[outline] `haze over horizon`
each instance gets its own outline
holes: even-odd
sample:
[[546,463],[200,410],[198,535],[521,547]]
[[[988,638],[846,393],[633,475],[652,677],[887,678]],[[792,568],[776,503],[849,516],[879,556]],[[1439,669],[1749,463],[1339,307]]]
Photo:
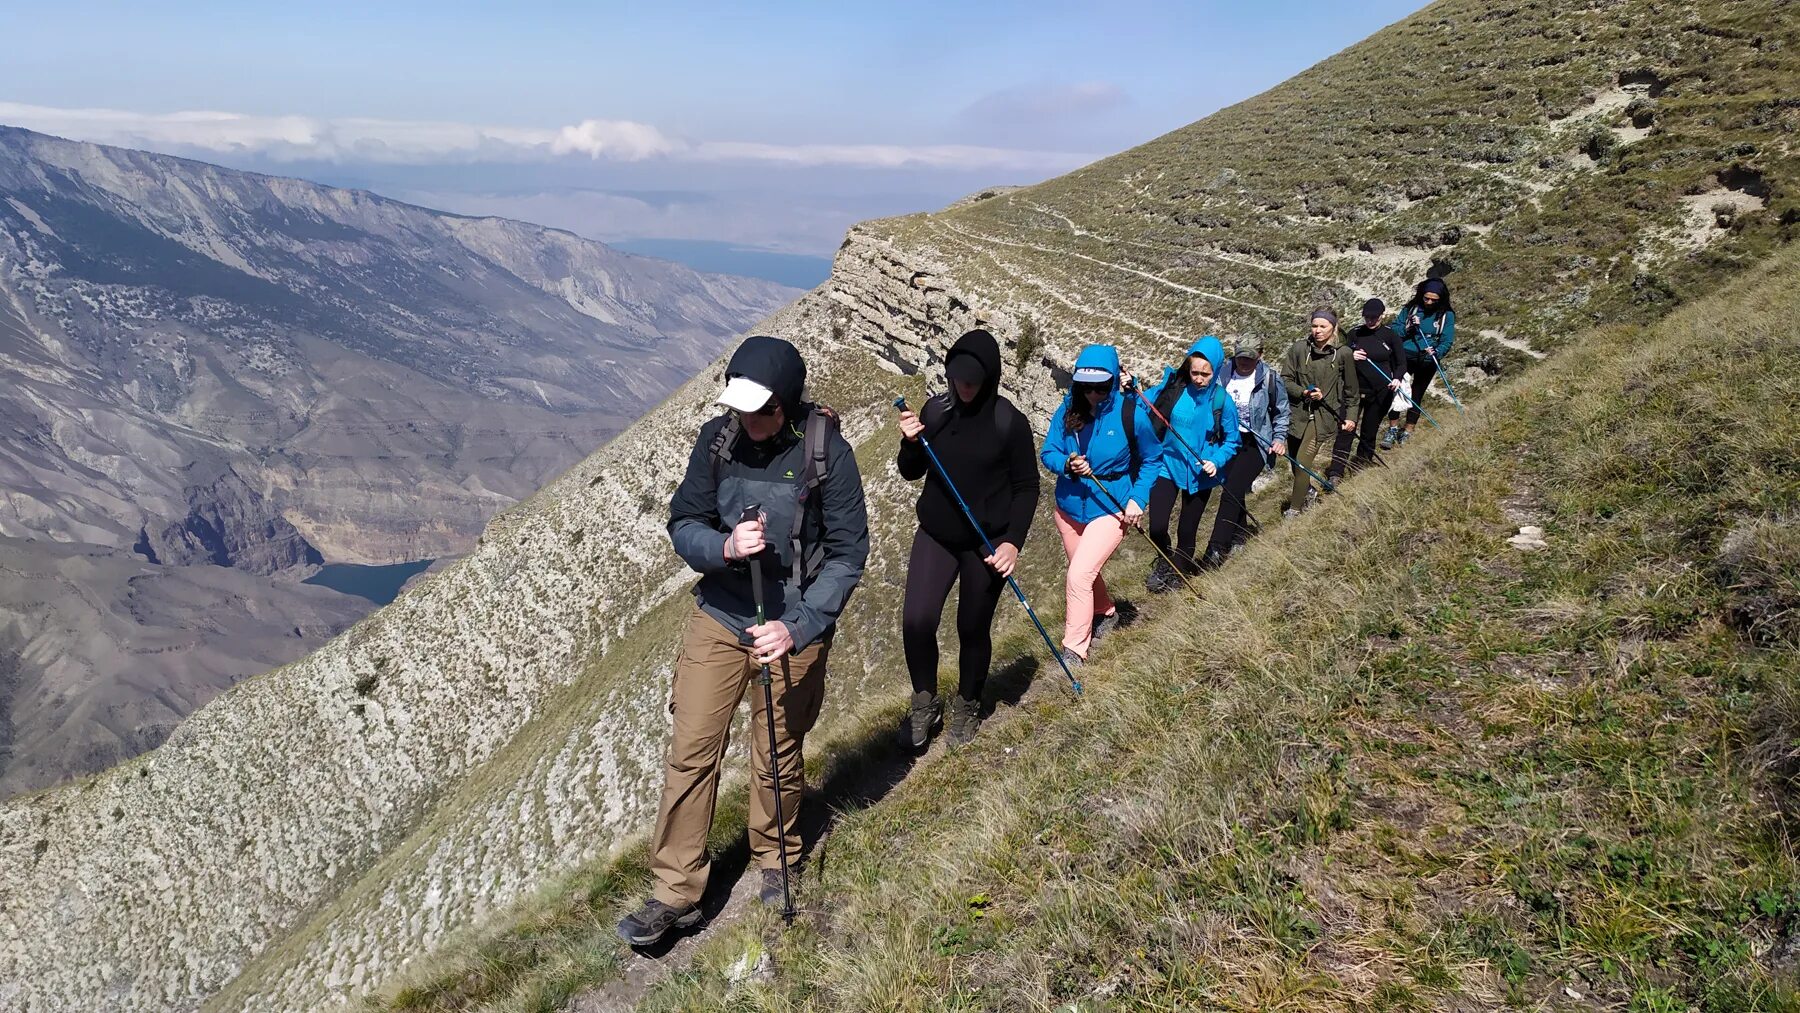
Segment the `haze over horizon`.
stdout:
[[210,0],[165,13],[108,2],[0,12],[11,52],[0,70],[0,123],[375,192],[443,210],[519,218],[605,241],[692,240],[827,257],[854,221],[936,208],[985,186],[1034,183],[1148,139],[1254,94],[1421,6],[1418,0],[1381,0],[1355,5],[1293,0],[1248,7],[1149,2],[1113,6],[992,4],[973,11],[941,2],[875,11],[807,4],[788,9],[722,12],[690,2],[620,10],[571,9],[539,0],[497,14],[474,5],[387,4],[379,11],[337,0],[303,10],[247,11]]

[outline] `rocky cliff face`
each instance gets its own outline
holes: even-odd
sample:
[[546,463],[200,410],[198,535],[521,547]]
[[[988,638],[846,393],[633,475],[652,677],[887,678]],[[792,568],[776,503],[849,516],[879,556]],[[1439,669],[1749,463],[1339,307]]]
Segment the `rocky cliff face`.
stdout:
[[[385,563],[465,552],[493,515],[571,465],[715,356],[728,336],[792,296],[788,290],[754,280],[708,276],[524,223],[455,217],[355,192],[0,128],[0,416],[13,436],[0,445],[0,536],[78,546],[87,559],[135,554],[155,566],[217,566],[267,576],[248,598],[301,616],[319,608],[316,589],[294,590],[305,569],[321,561]],[[349,600],[325,610],[340,621],[253,643],[256,622],[221,630],[212,647],[241,643],[229,656],[194,656],[190,682],[179,664],[145,665],[134,645],[178,630],[103,624],[104,635],[63,622],[90,606],[112,616],[144,615],[145,587],[246,588],[235,577],[141,582],[134,566],[96,566],[51,585],[72,599],[36,601],[20,576],[38,564],[19,557],[0,594],[31,612],[0,612],[0,644],[23,672],[5,716],[19,731],[0,785],[37,787],[133,754],[221,686],[320,643],[356,614]],[[98,747],[72,716],[105,712],[118,740]],[[247,615],[236,600],[221,601],[217,618]]]
[[[876,554],[837,644],[824,735],[868,702],[902,694],[897,615],[913,493],[891,470],[893,392],[917,393],[955,334],[976,323],[993,327],[1012,358],[1006,391],[1039,421],[1055,406],[1059,369],[1085,341],[1114,340],[1140,369],[1178,353],[1197,331],[1247,329],[1284,344],[1312,300],[1396,296],[1435,261],[1450,268],[1472,330],[1484,305],[1509,324],[1543,342],[1599,305],[1657,313],[1636,274],[1698,284],[1786,229],[1777,210],[1800,178],[1793,155],[1768,155],[1758,165],[1769,216],[1707,236],[1706,257],[1670,253],[1662,227],[1682,213],[1684,189],[1721,185],[1733,145],[1783,153],[1784,112],[1755,113],[1764,90],[1795,79],[1797,44],[1750,28],[1781,22],[1773,4],[1696,5],[1692,22],[1646,31],[1666,11],[1650,1],[1548,6],[1447,0],[1256,100],[1069,177],[929,215],[869,223],[851,231],[828,284],[758,327],[795,338],[814,368],[814,394],[844,410],[870,495]],[[85,785],[0,806],[0,981],[15,983],[0,999],[30,1010],[97,1003],[118,1008],[313,1009],[340,1007],[397,978],[452,935],[650,823],[666,721],[667,680],[688,583],[661,530],[667,497],[719,381],[716,363],[598,453],[489,525],[475,551],[307,659],[240,686],[190,717],[166,745]],[[1665,83],[1656,128],[1599,171],[1563,158],[1572,137],[1625,129],[1624,106],[1600,102],[1648,60]],[[1035,534],[1025,548],[1026,587],[1053,622],[1059,546]],[[1478,72],[1442,71],[1436,88],[1387,78],[1451,43]],[[1473,335],[1451,366],[1474,379],[1527,353]],[[1357,149],[1312,143],[1353,120],[1366,132]],[[1623,229],[1578,243],[1570,210]],[[1543,62],[1522,49],[1549,37],[1568,58]],[[1530,295],[1518,263],[1558,280]],[[1560,276],[1544,268],[1545,243],[1569,258]],[[1621,216],[1625,196],[1666,210]],[[1723,131],[1727,146],[1697,140]]]

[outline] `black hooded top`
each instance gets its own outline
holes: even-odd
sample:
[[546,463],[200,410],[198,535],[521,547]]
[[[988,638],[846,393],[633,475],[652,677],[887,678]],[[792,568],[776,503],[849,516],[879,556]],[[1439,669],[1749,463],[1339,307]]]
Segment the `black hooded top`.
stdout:
[[[998,390],[1002,362],[997,341],[986,330],[971,330],[951,347],[945,365],[960,356],[969,356],[980,364],[984,378],[975,400],[964,405],[952,390],[928,400],[920,413],[924,434],[974,515],[996,547],[1003,541],[1022,548],[1037,506],[1040,479],[1030,422]],[[982,544],[927,455],[922,442],[902,439],[896,465],[902,477],[910,481],[926,478],[916,510],[922,530],[952,551],[980,550]]]
[[805,362],[794,345],[782,339],[764,335],[755,335],[745,339],[729,360],[726,369],[726,377],[743,376],[770,389],[782,405],[785,416],[791,420],[799,419],[806,377]]

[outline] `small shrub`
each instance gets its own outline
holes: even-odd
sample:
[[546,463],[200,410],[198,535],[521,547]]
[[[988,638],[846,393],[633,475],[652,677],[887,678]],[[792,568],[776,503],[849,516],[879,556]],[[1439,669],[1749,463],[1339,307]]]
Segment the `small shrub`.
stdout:
[[1043,343],[1039,328],[1034,318],[1026,316],[1022,321],[1014,352],[1014,362],[1016,369],[1023,371],[1035,358]]

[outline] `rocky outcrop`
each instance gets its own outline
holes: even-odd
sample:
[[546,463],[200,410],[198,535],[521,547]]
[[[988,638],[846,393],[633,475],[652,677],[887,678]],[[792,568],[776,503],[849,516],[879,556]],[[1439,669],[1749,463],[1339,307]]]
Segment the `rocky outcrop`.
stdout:
[[189,511],[184,517],[155,529],[144,527],[132,548],[152,562],[173,565],[210,564],[264,574],[321,563],[321,556],[292,525],[275,511],[268,500],[233,471],[228,470],[202,485],[191,485],[184,491]]

